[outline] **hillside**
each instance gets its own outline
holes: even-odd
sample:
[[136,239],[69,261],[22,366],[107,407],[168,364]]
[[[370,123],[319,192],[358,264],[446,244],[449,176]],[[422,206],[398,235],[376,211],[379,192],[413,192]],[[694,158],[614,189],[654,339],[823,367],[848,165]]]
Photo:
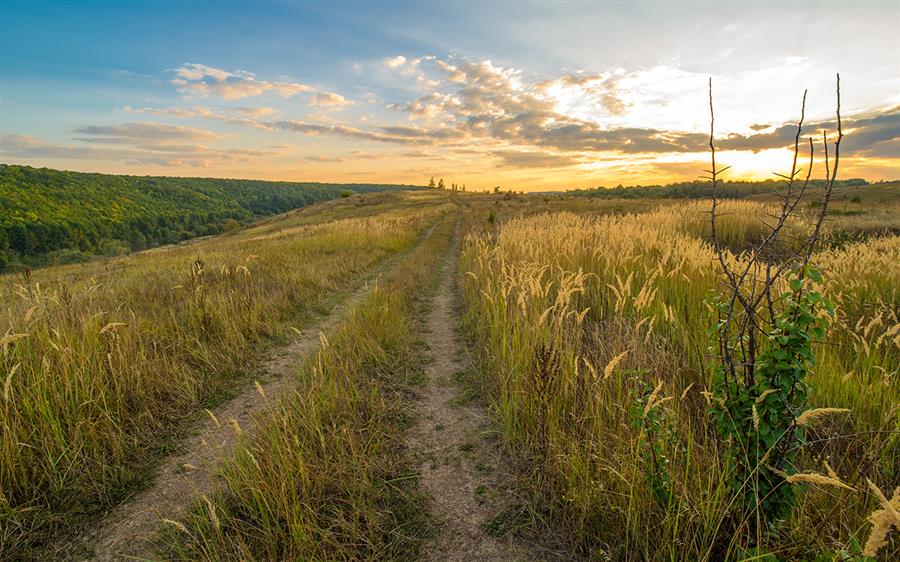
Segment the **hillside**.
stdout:
[[15,165],[0,165],[0,272],[18,267],[82,261],[93,254],[115,255],[205,235],[215,234],[253,219],[279,213],[343,195],[414,187],[401,185],[301,183],[249,180],[115,175],[63,171]]

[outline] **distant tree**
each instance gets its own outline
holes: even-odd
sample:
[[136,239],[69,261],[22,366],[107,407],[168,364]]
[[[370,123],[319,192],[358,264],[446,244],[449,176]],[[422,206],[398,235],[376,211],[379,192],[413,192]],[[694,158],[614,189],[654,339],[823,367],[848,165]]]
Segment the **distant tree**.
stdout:
[[432,189],[436,188],[434,177],[432,176],[429,181],[428,186],[431,190]]
[[441,190],[445,190],[445,186],[443,178],[440,178],[437,188]]
[[225,220],[222,226],[222,230],[227,233],[235,231],[241,228],[241,223],[231,217],[230,219]]
[[497,194],[500,193],[500,186],[495,186],[493,189],[493,193]]

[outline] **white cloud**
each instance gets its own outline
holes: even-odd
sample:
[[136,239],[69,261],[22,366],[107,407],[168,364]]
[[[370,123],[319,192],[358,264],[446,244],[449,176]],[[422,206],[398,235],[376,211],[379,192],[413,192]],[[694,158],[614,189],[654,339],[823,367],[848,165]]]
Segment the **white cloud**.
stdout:
[[339,108],[352,104],[353,102],[347,99],[342,95],[331,92],[323,92],[313,95],[310,101],[310,105],[318,107]]
[[407,61],[406,57],[402,55],[397,56],[385,59],[384,63],[388,68],[395,69],[403,66]]
[[185,95],[198,94],[204,96],[214,96],[228,100],[259,96],[269,93],[286,98],[313,91],[313,87],[305,84],[294,82],[281,82],[262,80],[256,78],[255,74],[241,70],[232,72],[196,63],[187,63],[174,71],[178,77],[170,81]]

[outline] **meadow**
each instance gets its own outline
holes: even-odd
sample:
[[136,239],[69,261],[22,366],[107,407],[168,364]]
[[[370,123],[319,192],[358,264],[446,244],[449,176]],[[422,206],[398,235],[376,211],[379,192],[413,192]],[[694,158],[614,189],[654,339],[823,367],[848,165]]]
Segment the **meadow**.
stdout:
[[[180,447],[195,421],[214,414],[238,392],[256,392],[263,407],[250,428],[232,424],[240,444],[223,460],[216,488],[184,499],[185,511],[161,515],[151,558],[170,560],[392,560],[435,559],[428,546],[442,527],[418,475],[406,434],[418,418],[430,334],[422,328],[438,279],[454,278],[458,336],[466,343],[469,372],[446,374],[460,386],[459,412],[484,404],[489,430],[478,436],[510,465],[509,487],[465,491],[473,502],[495,495],[503,507],[480,526],[497,541],[518,542],[533,560],[891,560],[900,552],[900,539],[890,520],[900,498],[900,382],[900,242],[895,185],[840,189],[813,261],[823,276],[814,286],[835,305],[824,338],[811,344],[815,360],[807,380],[812,408],[834,408],[812,417],[796,468],[797,505],[754,543],[735,516],[726,458],[711,417],[715,313],[711,298],[722,291],[722,277],[709,240],[708,202],[702,199],[617,198],[413,191],[354,195],[266,219],[232,233],[121,257],[0,277],[3,401],[0,417],[0,552],[3,559],[37,558],[61,538],[74,537],[153,482],[155,466]],[[366,289],[290,374],[290,390],[278,398],[265,394],[262,358],[307,329],[366,282]],[[720,230],[729,263],[742,263],[745,250],[766,235],[774,201],[752,197],[723,201]],[[769,258],[778,261],[813,229],[812,206],[802,206]],[[88,550],[64,552],[72,560],[92,557]],[[447,443],[465,457],[468,443]],[[762,415],[755,426],[765,432],[769,419]],[[484,467],[485,458],[461,460]]]
[[[852,243],[839,234],[848,222],[830,223],[824,238],[833,242],[812,257],[822,274],[821,292],[836,305],[825,340],[814,345],[815,361],[809,381],[812,406],[844,409],[812,426],[799,470],[833,478],[792,485],[803,489],[793,515],[754,548],[742,542],[741,530],[730,527],[727,515],[736,500],[728,491],[721,446],[714,437],[709,409],[713,346],[709,331],[717,320],[709,298],[721,290],[722,278],[709,238],[709,203],[666,204],[647,212],[616,214],[584,212],[524,212],[470,234],[461,255],[467,328],[478,347],[480,373],[508,449],[520,462],[525,500],[535,521],[553,520],[588,557],[613,560],[836,559],[861,556],[871,528],[867,516],[882,507],[875,485],[889,498],[900,476],[900,385],[896,379],[900,356],[900,239],[896,235],[896,217],[883,235]],[[719,226],[732,263],[745,259],[740,252],[758,240],[778,211],[766,202],[725,201]],[[789,225],[788,246],[810,232],[811,219],[800,214]],[[881,552],[898,552],[896,532]],[[666,490],[663,501],[655,491],[661,481]],[[869,211],[877,223],[880,212],[874,205]]]
[[237,385],[250,383],[255,362],[271,347],[308,323],[386,258],[411,247],[434,218],[445,211],[433,199],[386,194],[362,199],[342,199],[339,210],[327,203],[310,216],[302,210],[231,235],[184,246],[152,250],[102,262],[44,269],[0,278],[0,329],[4,387],[0,442],[0,549],[5,557],[22,555],[45,541],[73,531],[84,520],[118,503],[146,481],[151,465],[175,446],[185,418],[227,399]]

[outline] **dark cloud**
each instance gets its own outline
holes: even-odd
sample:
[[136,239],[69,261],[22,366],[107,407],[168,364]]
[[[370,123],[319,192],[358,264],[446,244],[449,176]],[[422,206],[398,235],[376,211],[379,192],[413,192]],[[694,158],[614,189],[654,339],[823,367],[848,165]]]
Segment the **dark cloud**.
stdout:
[[[842,153],[846,155],[867,156],[878,154],[884,155],[886,147],[895,148],[900,135],[900,107],[893,107],[881,113],[842,119],[842,126],[846,134],[842,147]],[[733,134],[717,140],[717,147],[722,149],[759,151],[765,149],[780,148],[793,146],[797,131],[796,124],[784,124],[769,132],[747,135]],[[804,139],[812,136],[816,142],[821,138],[822,130],[833,132],[837,130],[836,120],[815,122],[804,125],[801,137]],[[900,156],[900,152],[895,152],[890,156]]]
[[285,120],[265,123],[269,128],[299,132],[310,135],[327,134],[362,140],[412,145],[421,145],[448,144],[448,142],[461,140],[466,135],[458,130],[444,129],[433,129],[405,126],[387,126],[374,130],[367,130],[341,125],[326,125],[295,120]]
[[503,166],[507,166],[521,168],[560,168],[575,165],[581,163],[578,159],[570,156],[546,152],[531,152],[523,151],[503,150],[501,151],[493,151],[491,154],[500,158]]

